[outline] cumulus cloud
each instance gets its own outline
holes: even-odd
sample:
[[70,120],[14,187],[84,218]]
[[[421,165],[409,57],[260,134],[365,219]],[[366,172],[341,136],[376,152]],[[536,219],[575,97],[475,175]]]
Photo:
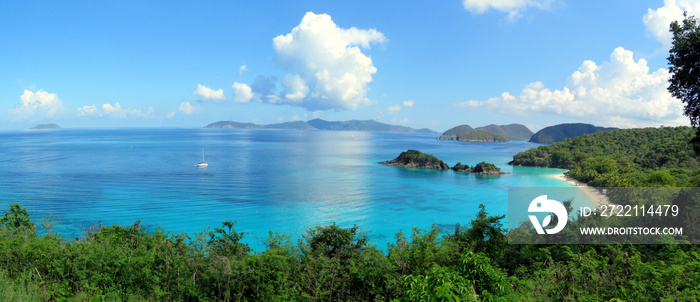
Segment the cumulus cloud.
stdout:
[[188,102],[182,102],[178,108],[180,111],[188,115],[196,111],[197,107],[193,106]]
[[504,112],[523,114],[534,112],[550,113],[578,117],[585,117],[590,120],[602,124],[623,127],[648,126],[663,124],[687,124],[687,120],[682,118],[683,106],[681,102],[670,95],[667,91],[668,70],[661,68],[651,73],[644,59],[634,60],[632,52],[618,46],[610,56],[610,60],[599,65],[592,61],[585,61],[569,78],[565,87],[557,90],[550,90],[538,81],[527,85],[517,97],[507,92],[484,101],[469,101],[455,104],[459,107],[476,107],[498,109]]
[[463,0],[462,4],[466,10],[476,14],[481,14],[490,9],[508,13],[508,20],[513,21],[521,16],[521,11],[529,7],[532,7],[540,9],[549,9],[552,0]]
[[291,72],[284,77],[282,83],[283,91],[278,99],[268,99],[269,102],[284,103],[303,107],[310,111],[330,109],[355,109],[361,104],[368,104],[373,102],[366,98],[367,88],[377,70],[370,57],[363,54],[360,48],[369,48],[371,43],[381,43],[385,41],[384,35],[375,29],[363,30],[353,27],[349,29],[338,28],[329,15],[307,12],[297,27],[287,34],[273,38],[274,58],[278,66]]
[[669,31],[671,21],[679,21],[683,19],[683,12],[687,11],[689,15],[693,15],[698,16],[700,13],[700,2],[691,0],[665,0],[663,6],[655,10],[649,9],[643,20],[646,27],[665,47],[670,48],[672,39],[672,35]]
[[34,92],[28,90],[24,90],[23,94],[20,96],[21,106],[17,108],[10,109],[9,112],[14,115],[15,118],[20,119],[28,119],[34,117],[49,117],[54,116],[60,112],[64,107],[62,102],[55,93],[51,93],[41,90]]
[[414,101],[412,100],[409,100],[402,102],[402,105],[405,107],[413,107],[414,105]]
[[143,115],[141,111],[136,109],[122,108],[119,102],[116,102],[114,105],[106,103],[102,105],[102,112],[106,115],[117,118],[126,118],[142,116]]
[[88,105],[81,107],[77,108],[78,114],[79,116],[90,117],[97,117],[106,116],[114,118],[123,119],[131,118],[152,117],[155,110],[153,107],[148,107],[145,115],[141,110],[137,109],[123,108],[119,102],[117,102],[113,104],[107,103],[103,104],[99,107],[95,105]]
[[101,116],[102,112],[94,105],[90,105],[88,106],[84,106],[80,108],[78,108],[79,115],[82,116]]
[[241,65],[239,68],[239,72],[238,70],[239,75],[241,75],[247,70],[247,66],[245,65]]
[[204,100],[221,100],[225,99],[223,89],[214,90],[203,85],[199,84],[198,84],[196,89],[192,93],[199,96]]
[[241,103],[245,103],[250,101],[254,96],[251,87],[247,85],[242,83],[235,82],[232,86],[233,90],[233,98],[234,102]]
[[286,91],[284,95],[284,99],[291,103],[298,104],[302,103],[309,93],[309,88],[306,84],[306,82],[302,79],[300,75],[296,74],[287,74],[283,79],[282,84]]

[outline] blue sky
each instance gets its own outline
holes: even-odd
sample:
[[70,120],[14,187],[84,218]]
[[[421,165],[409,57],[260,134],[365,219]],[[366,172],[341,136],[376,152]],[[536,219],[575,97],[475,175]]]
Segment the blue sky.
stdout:
[[383,122],[442,131],[459,124],[474,125],[523,123],[535,131],[545,126],[567,122],[585,122],[603,126],[634,127],[689,124],[682,114],[682,104],[667,93],[668,23],[681,17],[683,9],[698,16],[700,7],[697,1],[678,0],[674,1],[458,0],[450,1],[297,1],[286,3],[274,1],[121,1],[3,2],[0,7],[0,129],[24,129],[35,124],[53,122],[68,127],[202,127],[211,122],[226,120],[267,124],[319,117],[328,120],[375,119]]

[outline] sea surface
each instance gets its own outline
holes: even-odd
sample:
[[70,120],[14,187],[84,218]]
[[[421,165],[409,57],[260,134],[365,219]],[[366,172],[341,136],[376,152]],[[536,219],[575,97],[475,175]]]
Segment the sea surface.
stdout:
[[[436,134],[366,132],[228,129],[206,129],[69,129],[34,131],[0,131],[0,209],[6,210],[9,203],[18,202],[28,209],[37,225],[41,217],[51,214],[62,220],[53,230],[70,239],[83,236],[85,230],[97,225],[129,225],[140,219],[142,225],[152,229],[160,227],[169,232],[195,234],[209,228],[219,227],[223,221],[236,221],[235,230],[245,232],[244,240],[257,250],[265,249],[263,242],[270,230],[289,235],[296,240],[309,228],[334,222],[343,227],[358,225],[381,250],[396,240],[395,235],[399,230],[408,235],[414,227],[426,230],[433,224],[452,231],[456,222],[465,225],[475,216],[481,203],[491,215],[507,214],[507,192],[509,187],[567,187],[571,185],[550,177],[565,170],[507,166],[514,154],[540,145],[523,141],[504,143],[484,143],[435,140]],[[458,162],[471,165],[484,161],[493,163],[509,174],[498,176],[483,176],[445,171],[432,171],[391,167],[376,163],[394,158],[407,149],[414,149],[437,156],[451,166]],[[202,158],[203,149],[209,166],[205,168],[194,167]],[[589,202],[580,198],[574,201],[576,206]]]

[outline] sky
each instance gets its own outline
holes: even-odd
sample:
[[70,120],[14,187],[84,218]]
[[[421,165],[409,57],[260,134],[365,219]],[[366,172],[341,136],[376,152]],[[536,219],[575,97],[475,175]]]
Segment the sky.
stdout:
[[56,123],[65,128],[140,127],[202,127],[221,120],[267,124],[319,118],[329,120],[372,119],[392,124],[443,131],[457,125],[524,124],[534,131],[550,125],[579,122],[623,128],[690,124],[683,114],[683,104],[668,93],[668,57],[671,40],[668,28],[671,21],[682,19],[683,11],[700,16],[700,1],[676,0],[657,1],[489,0],[447,0],[441,1],[3,1],[0,5],[0,129],[24,129],[40,123]]

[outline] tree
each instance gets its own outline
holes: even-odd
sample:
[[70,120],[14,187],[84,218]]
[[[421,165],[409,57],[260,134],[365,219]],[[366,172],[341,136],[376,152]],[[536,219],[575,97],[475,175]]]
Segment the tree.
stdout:
[[22,207],[19,203],[13,203],[9,205],[9,212],[5,211],[3,217],[0,217],[0,226],[3,226],[9,230],[13,232],[17,232],[18,230],[27,229],[34,230],[34,223],[30,221],[30,216],[26,209]]
[[[700,29],[697,20],[694,16],[688,16],[686,11],[682,23],[677,21],[673,21],[670,26],[670,31],[673,36],[673,42],[668,59],[670,66],[671,79],[668,89],[671,94],[685,103],[684,114],[690,118],[691,126],[697,127],[700,120]],[[700,154],[700,129],[699,127],[695,137],[692,141],[696,153]]]

